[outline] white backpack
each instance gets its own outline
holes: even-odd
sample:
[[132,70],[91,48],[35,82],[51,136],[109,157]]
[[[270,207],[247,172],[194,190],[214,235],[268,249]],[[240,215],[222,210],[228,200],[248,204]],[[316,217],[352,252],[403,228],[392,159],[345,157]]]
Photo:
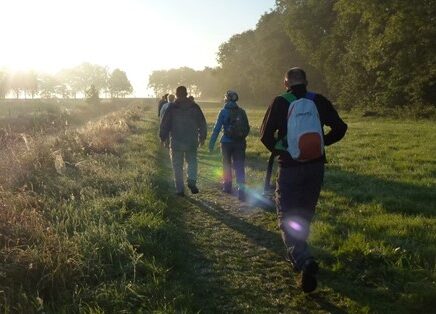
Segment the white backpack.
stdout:
[[314,102],[315,94],[308,92],[304,98],[296,99],[289,99],[289,97],[285,97],[290,103],[288,112],[287,129],[287,137],[288,147],[287,149],[293,159],[302,162],[308,161],[320,158],[323,154],[324,150],[323,132],[318,110]]

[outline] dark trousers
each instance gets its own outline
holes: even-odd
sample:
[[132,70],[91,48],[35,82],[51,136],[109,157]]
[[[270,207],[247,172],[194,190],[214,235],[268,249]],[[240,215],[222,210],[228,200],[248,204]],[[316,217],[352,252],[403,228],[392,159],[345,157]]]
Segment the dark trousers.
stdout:
[[223,158],[223,175],[224,185],[231,186],[232,182],[232,165],[234,169],[236,176],[236,181],[240,189],[245,185],[245,158],[246,142],[233,142],[231,143],[221,143],[222,154]]
[[324,163],[320,162],[314,163],[304,163],[297,166],[286,168],[279,168],[276,191],[276,202],[278,217],[278,223],[281,230],[283,240],[287,249],[290,258],[296,270],[300,270],[306,260],[312,258],[306,241],[309,235],[310,227],[315,211],[324,177]]

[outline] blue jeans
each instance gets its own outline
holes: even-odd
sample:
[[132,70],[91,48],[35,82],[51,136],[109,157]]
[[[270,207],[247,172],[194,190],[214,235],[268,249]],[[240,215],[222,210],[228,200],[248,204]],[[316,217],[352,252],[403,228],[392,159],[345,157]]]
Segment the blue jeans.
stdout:
[[231,186],[232,182],[232,165],[235,170],[236,177],[236,181],[239,187],[239,188],[243,188],[245,184],[245,155],[246,145],[245,141],[243,142],[239,142],[221,143],[222,154],[223,158],[223,180],[224,185]]
[[306,260],[312,258],[306,241],[309,235],[310,227],[315,211],[324,177],[324,162],[317,162],[315,163],[303,163],[300,165],[287,168],[280,167],[278,173],[276,193],[276,202],[278,218],[278,223],[281,230],[283,240],[287,249],[288,255],[296,270],[300,270]]

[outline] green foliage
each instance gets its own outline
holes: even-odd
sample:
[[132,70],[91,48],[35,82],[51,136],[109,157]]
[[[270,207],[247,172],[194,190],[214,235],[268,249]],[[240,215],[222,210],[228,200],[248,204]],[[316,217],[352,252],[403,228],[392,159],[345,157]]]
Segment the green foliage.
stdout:
[[240,94],[242,99],[249,100],[257,104],[269,101],[283,90],[283,80],[285,72],[292,67],[298,66],[306,69],[310,79],[311,87],[321,92],[325,89],[322,76],[314,67],[310,66],[304,57],[297,50],[295,45],[289,39],[284,27],[282,15],[277,10],[263,15],[259,21],[255,30],[235,35],[228,41],[220,46],[218,56],[221,89],[231,88],[237,90]]
[[277,5],[286,18],[287,30],[291,39],[314,66],[318,68],[325,76],[329,91],[342,106],[350,108],[359,105],[377,104],[378,108],[421,104],[435,104],[434,86],[436,81],[436,50],[432,42],[436,34],[436,25],[435,20],[436,8],[433,1],[421,1],[417,3],[405,0],[399,1],[382,1],[372,0],[358,1],[332,0],[319,2],[314,0],[295,1],[291,0],[279,0]]
[[299,66],[305,68],[311,78],[311,87],[321,91],[325,90],[323,77],[313,66],[309,65],[290,40],[284,28],[282,15],[277,11],[273,11],[262,16],[255,30],[247,31],[233,36],[219,47],[217,58],[219,65],[216,69],[206,68],[202,71],[196,71],[186,68],[174,69],[166,71],[154,71],[149,78],[149,86],[159,95],[175,90],[177,86],[182,84],[187,85],[193,94],[204,99],[221,99],[225,91],[229,89],[237,90],[242,100],[246,102],[250,100],[257,104],[268,102],[283,90],[283,75],[291,66]]
[[[436,104],[436,46],[433,42],[436,37],[436,6],[432,0],[414,1],[405,0],[395,1],[366,0],[360,1],[334,0],[277,0],[275,10],[263,15],[254,29],[233,36],[219,47],[217,55],[219,67],[197,72],[194,79],[180,76],[183,70],[157,71],[150,76],[151,87],[159,94],[172,90],[176,83],[196,86],[201,92],[201,98],[215,98],[228,89],[238,90],[242,100],[257,104],[267,102],[282,91],[283,74],[291,67],[298,66],[306,70],[310,89],[325,94],[343,108],[370,107],[387,113],[386,109],[423,106],[433,108]],[[214,73],[215,80],[207,80],[209,73]]]

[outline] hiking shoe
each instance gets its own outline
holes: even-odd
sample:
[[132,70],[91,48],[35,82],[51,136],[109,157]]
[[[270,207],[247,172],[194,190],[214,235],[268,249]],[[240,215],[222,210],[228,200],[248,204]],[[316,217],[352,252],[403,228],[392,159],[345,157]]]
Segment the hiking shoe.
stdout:
[[317,287],[317,283],[316,274],[318,273],[319,267],[317,263],[314,259],[308,259],[304,264],[302,268],[301,285],[302,290],[306,293],[309,293],[314,291]]
[[184,191],[180,191],[182,192],[178,192],[177,191],[176,196],[183,197],[185,196]]
[[290,263],[291,267],[292,267],[292,271],[297,274],[301,272],[301,269],[299,268],[298,267],[293,260],[290,253],[287,253],[285,257],[285,260]]
[[228,194],[232,194],[232,184],[230,183],[224,183],[223,186],[223,192]]
[[241,202],[245,202],[246,200],[246,194],[244,190],[243,189],[239,189],[238,194],[238,198]]
[[199,193],[199,189],[197,187],[195,183],[188,183],[188,187],[190,190],[192,194],[197,194]]

